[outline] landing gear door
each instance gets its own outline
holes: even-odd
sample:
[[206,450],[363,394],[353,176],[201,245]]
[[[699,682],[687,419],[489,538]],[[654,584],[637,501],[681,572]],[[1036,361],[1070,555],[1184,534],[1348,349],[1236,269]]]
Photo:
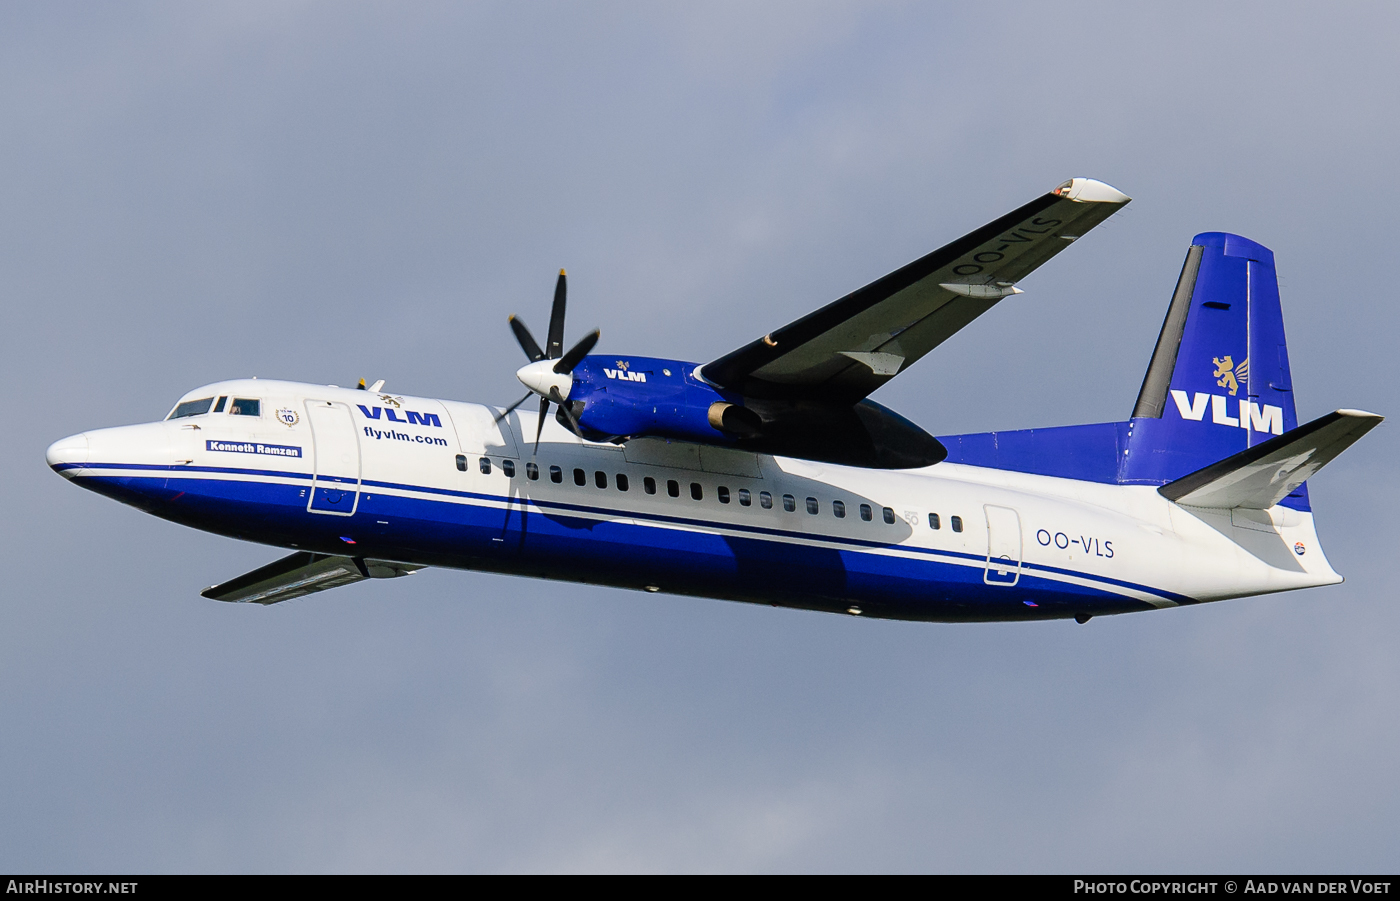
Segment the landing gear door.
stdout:
[[1017,510],[1005,507],[986,505],[984,509],[987,523],[988,551],[984,582],[990,585],[1013,586],[1019,581],[1022,559],[1021,526]]
[[307,510],[312,513],[329,515],[352,516],[357,509],[361,479],[361,458],[357,431],[349,408],[345,403],[317,400],[306,400],[306,407],[313,440],[313,480]]

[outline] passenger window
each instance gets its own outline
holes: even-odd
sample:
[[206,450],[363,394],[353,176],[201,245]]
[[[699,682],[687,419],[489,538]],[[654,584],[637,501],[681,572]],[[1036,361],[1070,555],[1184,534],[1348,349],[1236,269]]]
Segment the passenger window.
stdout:
[[558,484],[562,482],[562,471],[560,467],[556,465],[551,465],[549,468],[551,482]]
[[751,505],[751,494],[749,490],[740,488],[738,492],[738,497],[740,505],[746,507]]
[[535,462],[526,462],[526,475],[529,480],[538,480],[539,476],[539,469]]
[[893,509],[885,506],[882,511],[883,519],[886,524],[895,524],[895,515]]
[[692,499],[698,501],[703,499],[703,493],[701,485],[697,481],[690,484],[690,492]]
[[677,480],[667,480],[667,487],[668,495],[673,498],[679,497],[679,485]]
[[492,467],[490,459],[486,457],[479,458],[479,469],[481,474],[488,475],[492,472]]
[[602,471],[595,471],[595,484],[598,489],[606,489],[608,484],[607,475]]
[[717,489],[717,496],[721,504],[726,504],[730,503],[730,491],[728,487],[724,486],[719,486]]
[[832,509],[833,513],[836,518],[845,518],[845,507],[844,502],[835,499],[832,503]]
[[578,486],[582,486],[586,485],[586,474],[584,470],[580,468],[575,468],[573,471],[573,477],[574,483]]
[[234,398],[231,404],[229,411],[231,415],[260,416],[260,401],[256,399],[248,399]]
[[227,399],[227,396],[220,396],[217,401],[212,412],[219,413],[224,411]]
[[806,509],[809,514],[818,514],[819,510],[819,505],[817,500],[813,497],[808,497],[806,500]]
[[648,476],[644,478],[644,490],[647,495],[655,495],[657,490],[655,479],[652,477]]
[[928,513],[928,522],[931,529],[938,530],[941,528],[941,523],[939,514],[935,513]]
[[467,471],[467,457],[464,455],[458,454],[455,459],[457,469],[462,472]]
[[785,512],[794,512],[796,508],[795,497],[789,494],[785,494],[782,499],[783,501],[783,508]]
[[516,473],[514,461],[508,460],[502,460],[501,467],[507,478],[514,478]]
[[179,403],[167,419],[178,419],[207,413],[214,399],[212,397]]
[[961,516],[955,516],[950,517],[951,528],[955,532],[963,532],[963,522]]
[[870,522],[873,518],[872,508],[867,504],[861,504],[859,508],[860,516],[863,521]]
[[618,490],[625,492],[629,490],[629,481],[627,475],[621,473],[617,473],[615,479],[615,483]]
[[764,509],[771,509],[773,505],[772,497],[770,493],[766,491],[761,491],[759,496],[760,506]]

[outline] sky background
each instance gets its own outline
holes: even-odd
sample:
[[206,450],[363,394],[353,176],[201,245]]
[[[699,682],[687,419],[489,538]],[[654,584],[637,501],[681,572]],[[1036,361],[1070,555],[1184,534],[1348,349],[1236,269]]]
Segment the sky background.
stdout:
[[1400,609],[1387,568],[1397,548],[1397,424],[1385,423],[1311,482],[1319,532],[1343,586],[1093,621],[971,625],[894,623],[436,569],[266,608],[205,601],[198,591],[276,558],[281,552],[184,529],[67,484],[43,465],[48,443],[86,429],[159,419],[185,390],[219,379],[257,375],[345,385],[384,377],[390,391],[505,404],[517,398],[520,355],[505,322],[516,311],[542,334],[557,269],[570,270],[570,340],[600,325],[601,351],[712,360],[1079,175],[1101,178],[1135,197],[1128,208],[1037,272],[1010,298],[875,396],[936,434],[1126,419],[1192,235],[1235,230],[1276,251],[1301,420],[1345,406],[1397,415],[1400,320],[1395,284],[1400,9],[1392,4],[794,4],[278,3],[7,3],[0,7],[0,356],[8,414],[0,438],[0,534],[6,550],[0,640],[0,870],[45,872],[280,871],[1390,871],[1400,858]]

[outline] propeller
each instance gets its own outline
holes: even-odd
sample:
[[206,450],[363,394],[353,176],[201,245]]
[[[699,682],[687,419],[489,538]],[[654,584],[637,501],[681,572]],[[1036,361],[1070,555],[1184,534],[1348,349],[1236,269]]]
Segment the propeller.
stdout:
[[530,362],[517,371],[517,378],[531,390],[494,418],[498,423],[534,395],[540,395],[540,410],[534,449],[537,454],[544,421],[551,403],[557,404],[577,435],[582,433],[581,424],[566,401],[572,385],[572,371],[599,341],[600,331],[596,329],[586,335],[565,353],[563,347],[567,286],[566,272],[561,268],[556,284],[545,348],[542,349],[522,320],[512,314],[508,321],[514,336]]

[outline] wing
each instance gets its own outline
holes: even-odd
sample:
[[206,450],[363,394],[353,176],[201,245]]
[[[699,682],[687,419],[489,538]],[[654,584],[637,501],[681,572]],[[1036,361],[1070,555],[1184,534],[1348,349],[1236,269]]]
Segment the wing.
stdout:
[[210,587],[201,593],[203,597],[230,602],[272,604],[369,578],[392,578],[409,574],[424,567],[413,565],[301,551],[293,554],[224,583]]
[[1325,465],[1382,421],[1383,417],[1372,413],[1354,410],[1338,410],[1158,488],[1160,494],[1180,504],[1214,508],[1267,509],[1275,505]]
[[854,402],[863,398],[1007,296],[1020,292],[1014,284],[1131,200],[1103,182],[1078,177],[997,220],[744,347],[703,366],[702,376],[716,385],[752,396]]

